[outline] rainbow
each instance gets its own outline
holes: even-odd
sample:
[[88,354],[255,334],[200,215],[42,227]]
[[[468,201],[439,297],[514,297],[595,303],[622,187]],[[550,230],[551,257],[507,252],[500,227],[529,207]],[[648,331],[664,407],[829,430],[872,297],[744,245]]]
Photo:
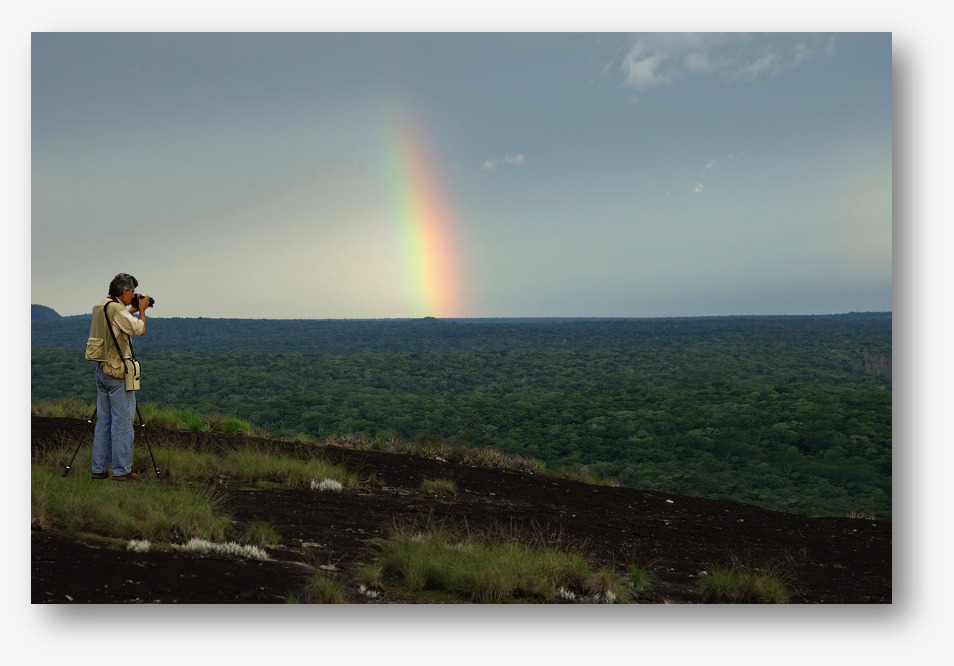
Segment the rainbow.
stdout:
[[386,125],[389,129],[387,139],[392,202],[395,208],[400,250],[404,268],[404,284],[413,316],[457,317],[462,315],[459,273],[460,262],[456,249],[450,215],[444,203],[441,185],[435,168],[436,162],[425,135],[406,114],[392,113]]

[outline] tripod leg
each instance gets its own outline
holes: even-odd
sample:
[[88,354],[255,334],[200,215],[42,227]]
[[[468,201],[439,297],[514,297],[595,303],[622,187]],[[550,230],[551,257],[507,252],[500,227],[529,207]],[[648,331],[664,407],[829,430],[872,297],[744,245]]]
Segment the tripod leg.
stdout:
[[94,407],[94,411],[87,421],[87,425],[69,462],[66,466],[62,474],[65,478],[69,473],[72,465],[78,452],[81,447],[86,435],[96,416],[96,407]]
[[157,479],[161,479],[160,470],[156,463],[151,446],[146,435],[146,427],[137,403],[136,409],[139,419],[144,441],[145,441],[147,446]]

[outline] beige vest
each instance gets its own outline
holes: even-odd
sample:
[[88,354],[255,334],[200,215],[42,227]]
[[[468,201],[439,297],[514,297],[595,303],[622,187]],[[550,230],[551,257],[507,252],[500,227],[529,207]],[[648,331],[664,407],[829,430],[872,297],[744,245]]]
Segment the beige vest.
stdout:
[[[129,335],[113,324],[113,319],[122,308],[122,304],[107,298],[95,305],[92,310],[89,335],[86,348],[86,360],[99,362],[105,374],[115,378],[123,378],[126,373],[123,359],[132,357]],[[112,327],[115,338],[122,349],[117,349],[113,337],[110,333],[108,326]],[[105,309],[110,321],[103,315]]]

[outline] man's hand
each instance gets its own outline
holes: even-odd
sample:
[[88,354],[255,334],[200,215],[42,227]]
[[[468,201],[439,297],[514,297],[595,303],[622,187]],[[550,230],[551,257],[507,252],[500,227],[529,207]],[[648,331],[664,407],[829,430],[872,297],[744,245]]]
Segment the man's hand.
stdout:
[[139,319],[143,324],[143,328],[140,335],[145,335],[146,331],[146,314],[147,304],[151,302],[151,298],[146,295],[140,295],[139,300],[140,307],[132,306],[130,310],[130,314],[139,314]]

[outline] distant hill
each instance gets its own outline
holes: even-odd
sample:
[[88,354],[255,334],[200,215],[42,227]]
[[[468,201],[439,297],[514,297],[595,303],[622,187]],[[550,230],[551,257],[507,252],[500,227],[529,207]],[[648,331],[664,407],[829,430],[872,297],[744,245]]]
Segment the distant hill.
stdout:
[[35,304],[31,304],[31,320],[51,320],[60,319],[61,315],[51,308],[43,305]]
[[[293,320],[188,318],[149,316],[149,335],[135,340],[137,349],[144,352],[150,349],[229,353],[312,353],[349,355],[371,353],[488,353],[518,350],[553,351],[617,349],[654,349],[683,344],[722,344],[726,343],[795,344],[808,340],[842,344],[851,339],[866,344],[876,341],[890,345],[892,316],[890,312],[808,316],[759,316],[635,319],[465,319]],[[33,349],[74,349],[86,344],[90,314],[33,320],[30,343]]]

